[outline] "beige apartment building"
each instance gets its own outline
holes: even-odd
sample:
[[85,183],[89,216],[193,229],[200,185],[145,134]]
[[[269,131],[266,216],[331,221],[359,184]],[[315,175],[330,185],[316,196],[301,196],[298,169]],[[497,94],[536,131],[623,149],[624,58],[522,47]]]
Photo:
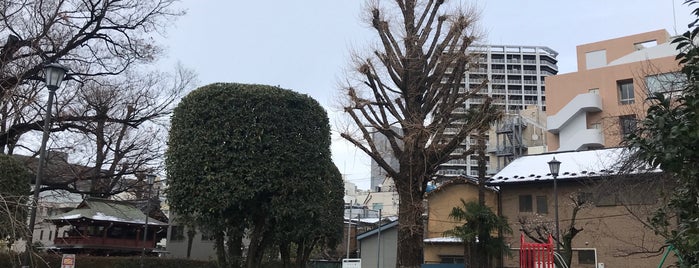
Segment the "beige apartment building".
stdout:
[[643,117],[647,108],[643,103],[649,92],[676,90],[683,80],[679,74],[679,67],[675,58],[677,52],[667,31],[659,30],[592,43],[577,46],[577,72],[556,75],[546,78],[547,127],[549,132],[547,142],[549,151],[582,150],[618,146],[624,134],[634,130],[636,125],[636,120]]

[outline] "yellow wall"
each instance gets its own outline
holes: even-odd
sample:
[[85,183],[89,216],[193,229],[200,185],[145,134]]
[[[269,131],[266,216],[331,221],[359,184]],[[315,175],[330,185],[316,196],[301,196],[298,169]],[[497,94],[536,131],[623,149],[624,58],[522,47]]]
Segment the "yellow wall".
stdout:
[[[427,206],[428,217],[425,234],[426,238],[437,238],[444,237],[444,232],[453,228],[460,224],[449,218],[450,211],[455,207],[463,205],[459,199],[464,199],[466,202],[478,200],[478,189],[475,184],[467,182],[452,182],[444,185],[427,194]],[[424,246],[424,259],[425,263],[440,263],[440,256],[449,255],[458,255],[463,256],[464,253],[462,244],[432,244],[426,243]],[[497,213],[497,194],[491,190],[486,190],[486,205],[492,208],[495,213]]]

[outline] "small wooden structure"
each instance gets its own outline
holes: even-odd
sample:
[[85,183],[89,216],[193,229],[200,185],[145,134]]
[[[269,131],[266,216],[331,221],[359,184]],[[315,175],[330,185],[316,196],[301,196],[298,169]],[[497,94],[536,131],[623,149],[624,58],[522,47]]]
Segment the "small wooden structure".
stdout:
[[77,208],[69,212],[49,217],[45,221],[51,222],[64,232],[57,234],[54,240],[56,250],[63,253],[87,253],[97,255],[138,255],[145,248],[147,253],[151,253],[155,248],[156,242],[165,237],[168,224],[148,217],[148,228],[145,243],[143,238],[146,216],[141,210],[126,202],[95,198],[87,198]]
[[520,261],[520,268],[554,268],[553,242],[552,238],[549,234],[548,243],[530,243],[526,242],[523,234],[521,234]]

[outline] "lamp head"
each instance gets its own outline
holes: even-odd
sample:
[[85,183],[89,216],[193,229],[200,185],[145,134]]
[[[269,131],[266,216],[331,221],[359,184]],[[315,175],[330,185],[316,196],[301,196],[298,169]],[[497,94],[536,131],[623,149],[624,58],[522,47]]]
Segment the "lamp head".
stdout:
[[153,185],[154,181],[156,177],[156,175],[152,174],[147,174],[146,176],[147,182],[149,185]]
[[60,85],[65,77],[69,69],[61,64],[55,63],[51,63],[46,65],[45,65],[43,70],[44,74],[45,82],[48,89],[52,91],[57,90]]
[[550,170],[551,175],[555,177],[558,176],[560,168],[561,162],[555,159],[555,157],[552,157],[554,158],[550,161],[548,163]]

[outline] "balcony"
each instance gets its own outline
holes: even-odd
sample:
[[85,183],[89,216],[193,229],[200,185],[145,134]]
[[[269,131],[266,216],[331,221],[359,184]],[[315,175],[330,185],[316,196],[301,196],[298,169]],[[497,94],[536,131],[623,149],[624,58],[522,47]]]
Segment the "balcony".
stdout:
[[567,133],[563,133],[559,135],[560,139],[560,145],[558,151],[581,150],[585,150],[589,148],[598,148],[604,146],[604,137],[603,133],[601,129],[586,129],[575,131],[569,134]]
[[555,134],[559,133],[561,129],[565,127],[566,124],[574,120],[580,113],[595,112],[602,111],[602,105],[601,98],[598,94],[592,93],[587,93],[583,94],[580,94],[573,99],[556,114],[548,117],[547,122],[548,131]]

